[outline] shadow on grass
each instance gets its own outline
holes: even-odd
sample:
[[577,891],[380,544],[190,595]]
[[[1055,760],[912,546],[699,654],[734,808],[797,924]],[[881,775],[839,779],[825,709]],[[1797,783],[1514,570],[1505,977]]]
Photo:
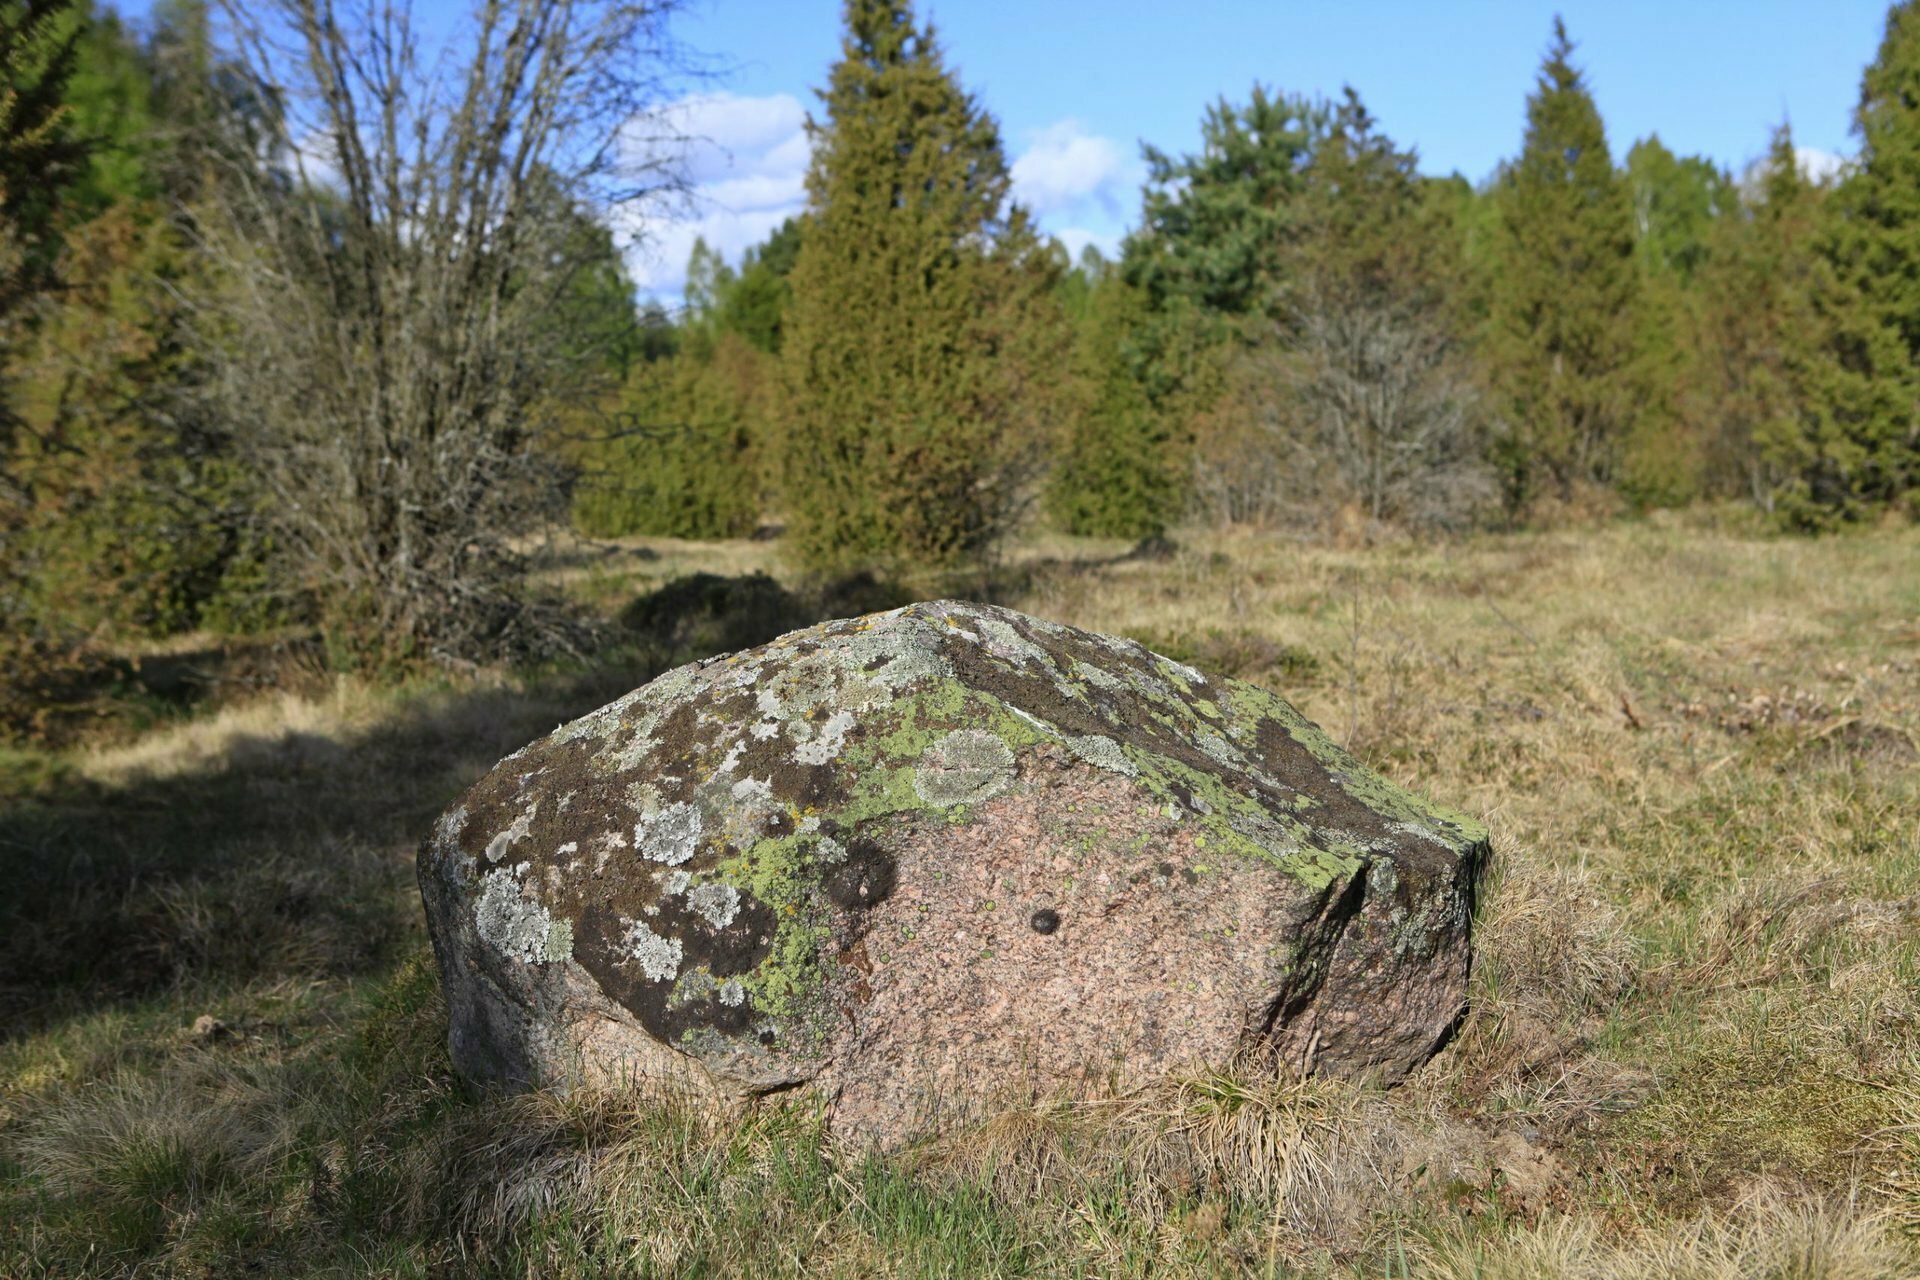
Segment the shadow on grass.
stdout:
[[440,812],[505,754],[682,662],[751,646],[812,622],[905,604],[901,591],[865,577],[803,595],[761,575],[726,578],[697,573],[632,602],[594,660],[573,670],[535,675],[521,688],[476,688],[395,695],[392,713],[372,729],[337,735],[283,730],[233,738],[215,765],[109,785],[89,781],[28,754],[0,767],[0,1043],[87,1011],[168,989],[343,977],[382,970],[417,939],[420,913],[411,870],[412,851]]

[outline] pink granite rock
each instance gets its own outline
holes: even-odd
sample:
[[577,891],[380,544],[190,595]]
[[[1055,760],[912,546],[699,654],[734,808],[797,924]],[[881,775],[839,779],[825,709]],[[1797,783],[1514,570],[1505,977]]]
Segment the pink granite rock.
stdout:
[[450,1005],[452,1058],[472,1079],[516,1086],[591,1080],[739,1095],[805,1085],[820,1091],[837,1134],[889,1145],[1007,1095],[1121,1087],[1173,1068],[1265,1050],[1293,1069],[1396,1080],[1436,1051],[1464,1008],[1472,898],[1487,839],[1479,825],[1400,790],[1362,767],[1281,699],[1242,682],[1212,679],[1131,643],[980,605],[936,602],[798,631],[763,647],[680,668],[507,758],[445,815],[422,851],[419,876]]

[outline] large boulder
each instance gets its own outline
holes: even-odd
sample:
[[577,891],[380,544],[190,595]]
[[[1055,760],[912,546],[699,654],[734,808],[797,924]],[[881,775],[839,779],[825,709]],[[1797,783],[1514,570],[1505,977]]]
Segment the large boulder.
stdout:
[[1116,1087],[1179,1066],[1268,1051],[1287,1069],[1396,1080],[1435,1052],[1464,1008],[1474,883],[1488,846],[1480,825],[1408,794],[1365,769],[1282,699],[1246,683],[1211,678],[1135,644],[988,606],[944,601],[808,628],[753,649],[681,667],[505,759],[444,816],[423,849],[418,872],[451,1012],[451,1056],[469,1078],[512,1086],[591,1080],[745,1096],[809,1083],[822,1093],[834,1131],[858,1141],[894,1142],[1001,1095]]

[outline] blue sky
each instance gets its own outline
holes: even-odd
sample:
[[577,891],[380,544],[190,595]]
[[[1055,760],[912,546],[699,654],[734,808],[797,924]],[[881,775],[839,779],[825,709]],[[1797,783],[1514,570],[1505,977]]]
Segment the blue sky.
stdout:
[[[1173,152],[1195,149],[1203,108],[1221,96],[1243,102],[1254,83],[1320,97],[1351,83],[1394,140],[1419,150],[1423,171],[1482,180],[1519,147],[1526,103],[1556,11],[1565,17],[1618,159],[1636,139],[1655,132],[1677,153],[1704,155],[1737,172],[1764,151],[1772,125],[1787,118],[1815,166],[1849,155],[1860,71],[1877,49],[1887,5],[1863,0],[1446,0],[1190,1],[1148,4],[1133,0],[922,0],[955,72],[999,119],[1020,196],[1073,250],[1090,241],[1110,249],[1138,215],[1141,140]],[[807,151],[803,123],[839,47],[839,0],[695,0],[677,27],[686,45],[711,57],[722,73],[678,104],[682,124],[701,139],[689,161],[699,196],[692,214],[672,224],[628,222],[641,241],[629,258],[643,291],[677,299],[688,249],[697,233],[734,258],[801,206]],[[422,0],[422,8],[451,7],[453,0]]]
[[[1790,118],[1799,144],[1820,158],[1846,155],[1861,69],[1877,50],[1887,6],[1859,0],[1611,0],[1592,2],[1350,0],[1313,3],[1195,0],[1182,4],[1080,0],[939,0],[924,6],[961,81],[999,118],[1020,193],[1046,228],[1076,248],[1089,241],[1111,248],[1138,214],[1142,139],[1170,152],[1195,149],[1203,107],[1222,95],[1243,102],[1255,81],[1286,91],[1332,96],[1350,82],[1396,141],[1418,148],[1424,171],[1482,180],[1520,147],[1524,109],[1557,10],[1565,17],[1618,158],[1634,140],[1655,132],[1678,153],[1705,155],[1736,172],[1764,151],[1772,125]],[[805,152],[801,122],[838,51],[839,0],[705,0],[681,24],[684,39],[732,68],[690,112],[690,124],[711,140],[695,163],[703,197],[698,224],[669,231],[633,260],[645,288],[673,292],[694,232],[735,256],[800,205]]]

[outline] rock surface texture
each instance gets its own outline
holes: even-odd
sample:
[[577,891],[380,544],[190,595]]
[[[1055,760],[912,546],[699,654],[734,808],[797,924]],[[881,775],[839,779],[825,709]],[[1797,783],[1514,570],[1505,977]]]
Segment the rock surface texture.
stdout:
[[808,1084],[820,1090],[836,1134],[888,1145],[1003,1096],[1121,1086],[1171,1068],[1269,1049],[1296,1069],[1397,1079],[1435,1052],[1464,1007],[1473,885],[1487,848],[1484,829],[1372,775],[1279,697],[1238,681],[1212,679],[1134,644],[982,605],[939,601],[795,632],[762,647],[682,667],[506,758],[443,817],[421,853],[419,876],[451,1011],[451,1056],[468,1077],[505,1085],[626,1082],[740,1096]]

